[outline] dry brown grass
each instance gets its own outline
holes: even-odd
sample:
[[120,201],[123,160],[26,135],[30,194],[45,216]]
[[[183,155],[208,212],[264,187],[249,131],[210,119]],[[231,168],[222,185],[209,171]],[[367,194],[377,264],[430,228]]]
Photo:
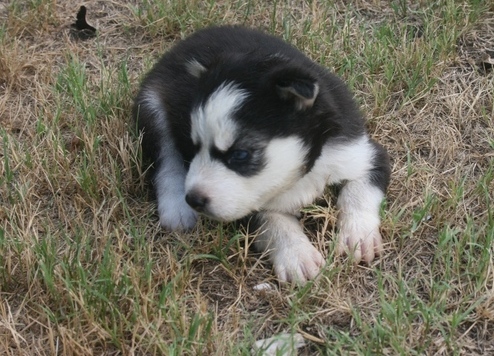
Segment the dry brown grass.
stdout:
[[[494,7],[459,1],[418,2],[405,8],[398,2],[357,1],[352,4],[294,1],[275,4],[258,1],[233,2],[167,1],[85,1],[89,22],[99,30],[98,38],[80,42],[70,34],[70,26],[81,2],[48,0],[12,1],[0,5],[0,170],[0,353],[8,355],[173,354],[247,354],[254,340],[285,332],[300,332],[308,342],[300,354],[494,354],[494,261],[493,257],[494,221],[491,203],[494,198],[494,73],[484,60],[494,56]],[[318,280],[304,288],[277,285],[267,264],[248,248],[253,238],[231,226],[205,221],[188,236],[160,230],[139,163],[138,140],[131,134],[130,109],[141,76],[164,50],[182,37],[205,25],[241,22],[282,35],[347,79],[368,117],[370,132],[387,147],[392,157],[393,176],[383,217],[383,233],[386,245],[384,255],[369,267],[333,257],[334,212],[329,197],[304,210],[304,225],[329,262]],[[267,281],[274,289],[255,292],[253,286]]]

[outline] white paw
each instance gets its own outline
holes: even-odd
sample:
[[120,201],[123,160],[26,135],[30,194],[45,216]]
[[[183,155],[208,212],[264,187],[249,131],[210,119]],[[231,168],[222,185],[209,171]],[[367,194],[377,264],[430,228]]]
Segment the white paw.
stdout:
[[304,239],[289,245],[281,246],[271,252],[271,259],[276,275],[281,282],[296,282],[302,284],[316,277],[326,262],[320,252],[307,240]]
[[177,230],[191,230],[195,225],[198,218],[198,213],[196,212],[187,204],[183,195],[173,196],[163,197],[158,199],[158,210],[161,226],[168,230],[174,231]]
[[362,260],[368,263],[372,262],[377,254],[378,255],[383,251],[382,239],[379,230],[380,222],[379,211],[381,202],[384,194],[380,189],[364,181],[351,181],[345,185],[340,193],[337,205],[340,211],[337,223],[339,230],[336,254],[340,255],[346,253],[352,257],[357,264]]
[[372,262],[377,255],[380,255],[383,250],[382,238],[378,227],[368,230],[363,229],[353,226],[353,228],[341,228],[338,237],[337,255],[346,254],[353,257],[353,258],[357,264],[362,260],[368,263]]

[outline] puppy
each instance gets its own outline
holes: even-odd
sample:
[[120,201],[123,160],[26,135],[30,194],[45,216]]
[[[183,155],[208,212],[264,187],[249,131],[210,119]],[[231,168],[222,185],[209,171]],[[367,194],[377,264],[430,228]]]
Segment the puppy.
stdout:
[[153,171],[152,181],[156,192],[160,224],[168,230],[188,230],[194,227],[200,214],[224,222],[250,217],[249,229],[258,231],[254,246],[268,255],[279,281],[293,281],[301,283],[316,276],[325,263],[323,256],[309,241],[297,219],[300,208],[311,203],[324,192],[326,185],[342,185],[337,198],[338,218],[338,253],[347,252],[356,260],[372,261],[382,250],[379,210],[389,181],[390,173],[388,156],[384,148],[369,138],[364,125],[364,120],[351,95],[343,82],[290,45],[277,38],[255,30],[233,25],[200,30],[176,45],[164,55],[144,79],[134,104],[134,117],[142,137],[143,154],[152,163]]

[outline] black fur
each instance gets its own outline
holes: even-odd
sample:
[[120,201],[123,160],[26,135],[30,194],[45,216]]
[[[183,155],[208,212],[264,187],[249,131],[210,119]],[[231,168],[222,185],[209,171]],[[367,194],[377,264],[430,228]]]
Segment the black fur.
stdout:
[[[194,107],[204,102],[224,81],[235,81],[250,93],[248,99],[236,114],[236,119],[240,125],[263,136],[282,137],[303,133],[302,137],[310,149],[307,157],[306,172],[310,171],[324,144],[333,138],[338,141],[359,138],[365,131],[363,118],[345,84],[338,78],[321,66],[317,65],[296,49],[278,38],[255,30],[235,26],[211,28],[197,32],[175,46],[163,56],[143,82],[143,87],[150,87],[159,92],[166,110],[173,137],[177,138],[175,143],[186,162],[190,162],[196,151],[190,137],[190,114]],[[137,97],[134,110],[139,130],[144,131],[143,153],[159,166],[156,143],[159,139],[159,133],[154,126],[152,115],[139,105],[142,98],[142,91]],[[279,88],[291,85],[303,95],[311,95],[312,82],[319,85],[319,94],[311,107],[298,110],[294,109],[296,102],[279,95]],[[187,65],[192,60],[199,62],[207,71],[198,78],[187,71]],[[386,185],[384,178],[382,186]]]
[[385,192],[389,184],[390,180],[391,171],[388,152],[381,145],[373,141],[372,142],[374,146],[376,154],[375,155],[372,162],[374,167],[370,173],[371,183],[380,189]]

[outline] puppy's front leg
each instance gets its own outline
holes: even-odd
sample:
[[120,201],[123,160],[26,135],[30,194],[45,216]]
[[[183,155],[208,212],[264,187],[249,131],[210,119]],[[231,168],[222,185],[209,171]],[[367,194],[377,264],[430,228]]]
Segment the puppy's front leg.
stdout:
[[266,252],[279,280],[283,282],[292,282],[303,283],[317,276],[325,261],[320,252],[312,245],[303,231],[298,219],[292,215],[274,212],[262,212],[255,215],[251,221],[251,227],[258,229],[259,233],[254,243],[258,250]]
[[198,218],[198,214],[186,203],[185,196],[185,187],[184,185],[186,173],[180,153],[169,150],[161,156],[166,158],[163,163],[159,165],[154,178],[154,183],[156,191],[158,206],[158,211],[160,219],[160,224],[165,228],[171,230],[188,230],[193,228]]
[[[175,146],[173,138],[165,124],[159,134],[161,145],[158,156],[155,162],[155,173],[153,181],[157,197],[158,207],[158,211],[161,225],[168,230],[188,230],[194,227],[198,218],[198,214],[188,205],[185,199],[185,181],[187,172],[182,155]],[[162,121],[166,123],[164,113]]]
[[[339,212],[337,225],[339,229],[337,254],[348,253],[353,256],[357,263],[363,260],[368,263],[381,253],[383,248],[381,235],[379,230],[380,224],[380,218],[379,213],[381,204],[390,179],[390,171],[389,158],[385,149],[374,141],[369,140],[360,152],[366,152],[371,153],[370,160],[358,162],[354,156],[348,155],[351,159],[344,165],[349,171],[354,173],[352,178],[347,178],[338,196],[337,205]],[[365,171],[358,175],[358,167],[365,167]],[[365,153],[356,158],[366,158]]]
[[379,215],[380,205],[384,197],[384,192],[379,188],[364,179],[347,182],[342,188],[337,201],[337,206],[339,210],[338,223],[339,230],[338,241],[337,254],[347,253],[353,257],[357,263],[362,259],[368,263],[372,261],[376,255],[380,254],[383,248],[381,235],[379,230],[380,224],[380,219]]
[[169,125],[166,111],[159,91],[149,83],[141,91],[136,99],[134,114],[140,131],[143,135],[142,140],[143,154],[153,161],[154,169],[152,182],[156,193],[160,223],[164,228],[171,230],[185,230],[193,228],[198,218],[197,213],[185,202],[185,179],[187,172],[183,158],[176,146]]

